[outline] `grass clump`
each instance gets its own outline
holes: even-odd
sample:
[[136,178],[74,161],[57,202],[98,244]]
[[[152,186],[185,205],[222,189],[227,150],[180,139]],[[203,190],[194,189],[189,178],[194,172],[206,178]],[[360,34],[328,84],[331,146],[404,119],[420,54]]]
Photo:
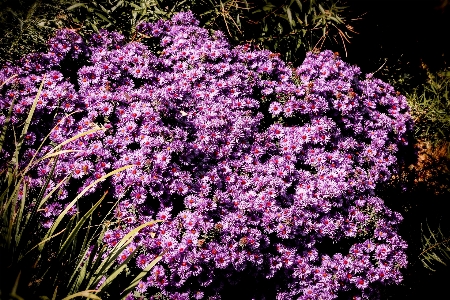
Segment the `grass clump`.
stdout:
[[415,121],[415,135],[417,139],[423,143],[427,143],[436,150],[440,148],[445,147],[447,151],[440,153],[444,156],[450,156],[450,142],[450,68],[436,73],[427,72],[428,78],[427,83],[414,89],[411,93],[407,94],[411,111]]

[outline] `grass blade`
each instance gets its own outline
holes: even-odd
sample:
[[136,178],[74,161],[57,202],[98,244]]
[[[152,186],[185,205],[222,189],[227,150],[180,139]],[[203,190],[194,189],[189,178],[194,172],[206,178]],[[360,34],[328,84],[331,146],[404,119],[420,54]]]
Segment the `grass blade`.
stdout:
[[93,212],[100,204],[103,201],[107,194],[107,192],[104,193],[104,194],[98,202],[85,214],[75,226],[73,230],[70,233],[67,238],[63,243],[58,253],[58,256],[65,251],[74,238],[75,238],[79,231],[81,227],[85,222],[92,214]]
[[[13,99],[3,126],[2,131],[0,137],[0,153],[1,153],[4,141],[6,134],[6,130],[8,127],[12,113],[14,104],[14,99]],[[7,83],[15,77],[18,75],[16,74],[7,79],[3,82],[1,83],[0,88],[1,88]]]
[[[63,211],[58,217],[53,224],[49,231],[47,232],[46,237],[51,236],[67,213],[80,198],[84,196],[90,189],[100,182],[111,176],[112,176],[122,171],[130,168],[134,166],[132,165],[128,165],[123,167],[122,167],[111,172],[94,181],[88,186],[83,189],[75,198],[75,199],[70,202]],[[42,244],[39,249],[41,252],[45,244]]]
[[97,292],[97,290],[85,290],[87,291],[78,292],[72,295],[66,297],[61,300],[69,300],[78,297],[86,297],[90,299],[99,300],[101,300],[101,298],[96,295],[90,292]]
[[[160,220],[153,220],[155,221],[150,221],[140,225],[132,230],[123,237],[115,246],[109,254],[107,258],[100,265],[96,273],[99,276],[101,276],[107,272],[115,262],[119,256],[138,233],[142,229],[147,226],[154,224],[158,222],[163,222]],[[95,283],[94,279],[91,279],[89,286]],[[97,281],[101,280],[97,277]]]
[[42,91],[45,80],[46,74],[42,77],[41,83],[31,107],[24,125],[15,150],[14,155],[13,153],[11,164],[15,166],[18,162],[18,156],[22,146],[23,141],[28,131],[29,125],[31,124],[31,120],[33,115]]
[[21,222],[22,224],[22,217],[25,205],[25,201],[27,193],[26,185],[25,181],[23,185],[22,196],[21,201],[19,209],[18,216],[16,223],[15,238],[16,244],[18,244],[20,240],[21,236],[20,227]]
[[139,249],[137,248],[131,253],[130,253],[126,260],[122,263],[120,267],[115,270],[111,275],[106,278],[106,279],[98,289],[100,293],[104,287],[105,289],[123,270],[127,267],[128,263],[137,251]]
[[65,229],[64,229],[59,232],[51,236],[45,238],[39,243],[33,247],[27,252],[22,256],[26,256],[29,253],[36,248],[41,246],[42,245],[43,245],[48,241],[57,236],[65,231]]
[[153,260],[152,261],[149,265],[147,265],[145,269],[139,273],[131,283],[123,292],[121,296],[122,297],[124,297],[136,287],[140,281],[162,258],[162,255],[165,253],[162,253]]
[[20,271],[15,281],[14,285],[10,294],[10,296],[16,298],[18,300],[23,300],[25,299],[17,295],[17,288],[18,286],[21,273]]
[[4,123],[0,137],[0,153],[1,153],[6,135],[6,131],[8,127],[12,114],[14,103],[14,99],[13,99],[6,118]]

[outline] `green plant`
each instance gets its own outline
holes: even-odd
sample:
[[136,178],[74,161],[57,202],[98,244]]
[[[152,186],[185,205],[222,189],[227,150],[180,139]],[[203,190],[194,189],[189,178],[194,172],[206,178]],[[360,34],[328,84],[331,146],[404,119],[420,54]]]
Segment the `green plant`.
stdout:
[[33,1],[21,0],[5,0],[0,3],[0,66],[7,61],[13,61],[28,53],[38,51],[45,49],[48,38],[53,35],[58,28],[65,27],[73,27],[71,23],[64,12],[64,8],[70,5],[71,0],[37,0]]
[[[426,68],[428,79],[426,83],[414,89],[411,93],[407,94],[408,101],[411,108],[411,113],[415,121],[415,134],[421,148],[419,155],[419,160],[417,166],[417,182],[421,182],[427,186],[432,194],[440,195],[450,194],[450,75],[450,70],[443,70],[436,73],[432,73]],[[419,257],[424,266],[429,269],[434,271],[433,264],[437,262],[446,265],[446,261],[450,260],[450,239],[447,231],[443,230],[439,227],[434,231],[427,223],[427,232],[422,231],[422,250]]]
[[446,156],[450,156],[450,70],[444,70],[433,74],[427,70],[428,79],[426,83],[416,88],[411,92],[406,94],[411,109],[411,113],[415,122],[415,135],[418,140],[423,141],[430,142],[433,147],[436,148],[444,146],[447,147]]
[[446,236],[442,231],[440,227],[435,231],[432,230],[427,223],[428,233],[425,234],[422,228],[422,252],[418,255],[425,268],[435,271],[432,267],[437,262],[442,264],[446,266],[446,262],[450,260],[450,237]]
[[142,21],[152,22],[163,18],[168,19],[181,8],[187,9],[183,4],[186,0],[182,1],[134,0],[114,0],[110,1],[100,0],[91,0],[86,3],[77,2],[65,8],[68,18],[85,30],[98,32],[99,28],[108,28],[120,32],[128,37],[132,37],[135,33],[135,28],[138,23]]
[[155,21],[161,18],[168,19],[177,11],[189,9],[188,1],[154,0],[92,0],[80,2],[72,0],[37,0],[33,2],[22,0],[6,0],[0,4],[0,65],[14,61],[31,52],[41,51],[46,48],[48,39],[60,28],[68,28],[79,31],[81,35],[98,32],[98,28],[106,28],[123,33],[127,38],[132,38],[137,24],[142,21]]
[[[41,296],[41,299],[50,299],[46,294],[51,291],[53,299],[59,298],[70,299],[81,296],[93,299],[102,299],[98,296],[107,295],[109,286],[127,267],[128,262],[133,258],[135,252],[128,256],[127,260],[117,264],[116,259],[133,240],[140,229],[159,221],[152,221],[140,225],[123,237],[115,247],[108,249],[103,243],[103,236],[109,225],[110,214],[114,206],[99,225],[92,227],[93,213],[103,201],[107,192],[86,212],[75,213],[70,216],[70,212],[87,191],[99,182],[133,166],[124,166],[105,175],[93,182],[77,195],[65,208],[54,221],[51,227],[46,230],[40,222],[39,215],[46,202],[55,195],[64,181],[69,180],[70,174],[50,191],[46,188],[53,174],[54,166],[50,173],[40,191],[32,193],[27,187],[27,173],[40,161],[47,161],[53,167],[61,154],[73,152],[75,150],[60,150],[64,144],[103,129],[98,127],[82,133],[59,144],[38,158],[37,154],[48,138],[43,140],[39,149],[25,168],[19,169],[19,162],[22,154],[21,147],[31,122],[36,105],[41,93],[44,79],[31,107],[27,118],[21,129],[21,133],[15,142],[15,150],[5,170],[0,170],[1,179],[0,184],[0,273],[12,275],[8,278],[4,278],[0,284],[0,295],[7,292],[11,298],[20,299],[24,296],[32,297]],[[131,291],[154,265],[162,258],[160,254],[148,266],[123,287],[122,298]],[[10,109],[0,135],[0,152],[4,145],[7,130],[17,130],[9,124],[12,109]],[[3,83],[14,80],[15,75]],[[93,234],[89,231],[97,227]]]
[[336,46],[343,47],[345,51],[351,33],[356,33],[345,17],[346,7],[339,5],[339,1],[334,0],[318,1],[314,0],[256,1],[252,3],[245,0],[199,0],[200,7],[194,6],[193,11],[199,11],[206,28],[219,29],[227,33],[228,37],[236,43],[249,42],[272,51],[281,53],[284,59],[296,64],[302,61],[306,52],[318,48]]
[[181,0],[92,0],[80,2],[69,0],[38,0],[30,4],[24,0],[13,1],[7,0],[0,11],[1,36],[0,41],[0,63],[17,59],[27,53],[44,49],[49,36],[60,28],[70,28],[83,34],[98,31],[99,27],[120,32],[128,38],[134,38],[136,25],[141,21],[152,22],[161,19],[170,19],[176,12],[191,10],[199,17],[205,28],[212,30],[222,30],[235,45],[247,42],[272,51],[282,53],[284,59],[298,65],[302,61],[306,53],[314,48],[333,47],[346,48],[351,33],[355,33],[350,20],[343,16],[347,13],[346,7],[339,4],[340,0],[287,0],[280,2],[267,0],[250,2],[246,0],[197,0],[193,1]]
[[411,67],[403,62],[403,55],[400,55],[400,57],[395,59],[396,58],[390,57],[378,58],[378,61],[374,64],[380,67],[373,73],[379,72],[377,75],[384,80],[388,82],[403,94],[411,92],[423,76],[423,72],[412,72]]

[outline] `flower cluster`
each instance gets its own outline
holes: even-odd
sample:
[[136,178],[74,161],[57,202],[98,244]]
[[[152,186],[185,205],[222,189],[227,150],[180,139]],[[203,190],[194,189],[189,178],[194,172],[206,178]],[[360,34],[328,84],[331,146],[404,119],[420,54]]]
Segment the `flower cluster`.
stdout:
[[[231,48],[221,32],[209,34],[190,13],[179,13],[169,21],[139,24],[137,31],[160,41],[161,52],[154,53],[142,42],[125,43],[122,35],[103,31],[84,42],[74,31],[62,30],[49,43],[49,52],[29,55],[17,64],[4,67],[0,74],[1,83],[13,74],[20,74],[15,80],[5,85],[0,96],[0,127],[5,121],[8,108],[13,105],[11,123],[19,126],[26,116],[44,76],[44,88],[38,103],[32,128],[26,137],[24,165],[35,154],[43,138],[49,133],[53,145],[93,128],[103,128],[66,144],[63,149],[75,151],[60,156],[48,188],[52,188],[69,173],[78,181],[80,190],[112,170],[127,165],[134,166],[102,183],[103,187],[112,187],[119,204],[115,214],[119,225],[106,232],[104,242],[112,247],[133,227],[154,218],[165,221],[143,229],[134,242],[118,259],[125,260],[138,246],[143,250],[136,259],[138,268],[145,268],[157,254],[164,252],[163,260],[138,284],[137,291],[142,294],[159,291],[173,299],[205,299],[209,296],[220,296],[221,280],[236,281],[243,273],[278,282],[278,299],[334,299],[343,291],[349,291],[359,297],[369,297],[380,284],[398,283],[403,279],[399,269],[406,267],[405,243],[396,232],[401,216],[389,209],[375,193],[376,185],[389,179],[395,172],[412,125],[406,100],[389,85],[369,75],[361,80],[359,68],[347,64],[331,52],[309,53],[301,66],[295,69],[289,67],[276,55],[264,50],[254,50],[248,45]],[[42,160],[28,180],[34,188],[42,185],[52,166]],[[65,204],[69,193],[63,184],[54,204],[50,204],[43,218],[52,219],[48,211]],[[5,158],[13,150],[6,147],[1,154]]]

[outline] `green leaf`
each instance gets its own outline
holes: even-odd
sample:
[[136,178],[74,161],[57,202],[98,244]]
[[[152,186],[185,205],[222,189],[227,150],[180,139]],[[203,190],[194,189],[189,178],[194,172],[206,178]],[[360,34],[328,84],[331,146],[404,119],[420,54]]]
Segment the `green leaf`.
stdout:
[[298,13],[296,11],[295,13],[295,17],[297,21],[300,25],[303,25],[303,22],[300,17]]
[[[103,244],[103,245],[100,249],[100,243],[102,243],[102,239],[103,235],[98,239],[99,243],[96,244],[96,250],[99,252],[92,253],[90,254],[88,263],[89,269],[88,268],[88,273],[86,276],[87,282],[87,286],[93,286],[93,284],[97,284],[100,280],[102,275],[99,271],[106,263],[105,259],[102,258],[103,256],[107,251],[107,246]],[[111,253],[108,253],[108,260],[110,257]]]
[[102,14],[98,12],[95,12],[95,13],[99,18],[108,23],[112,23],[107,17]]
[[[93,248],[90,252],[88,259],[86,259],[90,244],[91,246],[95,238],[93,237],[97,235],[97,229],[92,236],[88,242],[83,242],[82,250],[78,264],[75,270],[79,270],[82,265],[89,268],[85,276],[88,283],[96,279],[91,277],[91,270],[95,270],[99,267],[103,260],[102,258],[105,251],[107,247],[103,243],[103,238],[104,234],[107,229],[107,219],[111,214],[113,212],[119,201],[118,199],[103,219],[100,224],[104,224],[99,228],[103,228],[97,238],[97,242],[95,243]],[[81,280],[78,276],[78,280],[82,281],[75,283],[71,290],[72,291],[76,291],[82,282],[83,278]],[[69,280],[69,285],[78,273],[75,271]]]
[[85,237],[83,240],[83,242],[81,248],[80,253],[88,249],[88,245],[90,245],[93,239],[92,237],[89,241],[89,235],[92,223],[93,216],[92,213],[89,217],[89,221],[87,227],[86,234],[85,232]]
[[44,197],[40,200],[38,205],[37,208],[38,209],[40,209],[45,203],[62,185],[68,181],[71,176],[71,174],[68,174]]
[[301,47],[302,43],[301,39],[298,39],[297,42],[296,46],[296,50],[297,50]]
[[37,161],[36,162],[37,165],[40,161],[45,160],[49,158],[59,156],[61,154],[83,152],[83,150],[63,150],[56,152],[52,153],[48,153]]
[[18,286],[21,273],[20,271],[18,275],[16,278],[15,283],[10,294],[10,296],[16,298],[18,300],[23,300],[25,299],[21,297],[16,294]]
[[101,290],[106,287],[123,271],[127,268],[127,265],[136,252],[138,248],[136,248],[133,252],[129,254],[126,260],[122,263],[120,267],[115,270],[114,271],[111,275],[106,278],[106,279],[98,289],[99,291],[103,291]]
[[72,241],[73,241],[81,228],[81,227],[85,222],[92,214],[97,207],[99,206],[106,196],[108,192],[105,192],[99,201],[79,220],[74,228],[70,233],[67,238],[64,242],[58,253],[58,257],[59,256],[64,253],[64,252]]
[[[83,251],[80,251],[80,254],[78,258],[78,262],[68,282],[69,286],[71,286],[70,291],[71,293],[78,290],[85,279],[89,279],[90,272],[88,272],[88,267],[92,269],[92,263],[95,256],[98,255],[96,259],[101,261],[103,252],[100,250],[98,253],[98,244],[97,242],[91,250],[89,257],[88,256],[89,247],[82,247]],[[72,282],[75,278],[75,283],[72,284]]]
[[[48,232],[47,231],[46,237],[47,237],[51,236],[58,226],[59,224],[67,213],[80,198],[84,196],[84,194],[88,192],[89,190],[100,182],[111,176],[112,176],[122,171],[130,168],[134,166],[132,165],[129,165],[122,167],[111,172],[94,181],[88,186],[83,189],[75,198],[75,199],[70,202],[57,218]],[[41,245],[39,249],[41,252],[42,250],[44,245]]]
[[115,6],[111,8],[111,12],[113,12],[119,7],[123,5],[124,1],[122,0],[118,2]]
[[[156,221],[151,221],[140,225],[129,232],[119,241],[111,251],[106,259],[102,261],[96,273],[96,274],[100,276],[106,273],[109,268],[114,264],[116,260],[119,256],[138,233],[143,228],[155,223],[162,222],[159,220],[154,220]],[[97,282],[92,278],[89,283],[89,287]],[[101,277],[97,277],[97,281],[99,281]]]
[[85,3],[77,3],[70,6],[71,7],[66,8],[66,10],[70,10],[69,11],[74,9],[78,7],[83,7],[87,8],[87,7]]
[[341,23],[341,21],[340,21],[336,18],[332,16],[327,17],[337,23]]
[[278,23],[277,26],[277,30],[279,34],[282,34],[283,32],[283,27],[281,23]]
[[[78,267],[73,274],[79,273],[78,274],[77,280],[72,288],[71,287],[72,291],[78,290],[81,285],[86,277],[87,269],[88,265],[85,263],[79,266]],[[80,262],[84,261],[81,258]]]
[[87,290],[85,291],[79,292],[72,295],[66,297],[61,300],[69,300],[78,297],[86,297],[90,299],[99,300],[101,300],[101,298],[96,295],[90,292],[97,292],[97,290]]
[[47,156],[51,154],[55,151],[59,149],[65,145],[75,140],[79,139],[79,138],[102,130],[106,130],[106,128],[96,127],[96,128],[77,134],[77,135],[62,142],[49,151],[46,155]]
[[100,8],[104,13],[109,14],[109,12],[105,7],[100,4],[99,5]]
[[68,222],[65,223],[65,226],[64,231],[59,241],[60,241],[59,249],[60,248],[61,248],[63,243],[67,238],[69,234],[72,230],[76,221],[76,215],[75,215],[71,217]]
[[9,109],[8,114],[4,122],[4,127],[3,125],[2,132],[0,138],[0,153],[2,150],[2,146],[3,148],[4,141],[6,134],[7,129],[11,118],[14,105],[14,100],[13,98],[11,105]]
[[289,23],[290,23],[291,28],[295,27],[295,21],[293,20],[291,11],[289,7],[287,7],[286,10],[287,15]]
[[46,73],[42,78],[41,83],[34,100],[26,119],[17,145],[13,155],[13,158],[11,162],[14,166],[18,161],[18,155],[20,152],[23,141],[28,131],[29,125],[31,124],[31,120],[33,115],[43,88],[44,83],[46,78]]
[[123,297],[125,296],[135,288],[143,277],[162,259],[162,255],[164,254],[162,254],[158,256],[148,265],[147,265],[145,269],[138,274],[128,287],[123,291],[121,297]]
[[15,237],[16,245],[19,244],[20,239],[21,237],[20,226],[22,222],[22,215],[24,210],[26,197],[27,193],[27,188],[26,190],[27,185],[25,181],[23,184],[23,186],[22,197],[19,209],[18,216],[16,222],[16,229],[15,231],[16,235]]
[[3,82],[1,82],[0,87],[1,88],[10,81],[14,78],[18,76],[19,75],[15,74],[13,75],[8,78]]
[[268,5],[263,6],[263,7],[262,9],[267,12],[273,10],[275,7],[276,6],[271,3],[266,4]]
[[132,2],[128,3],[137,10],[141,10],[141,7]]
[[325,14],[325,11],[321,5],[322,4],[318,4],[318,7],[320,11],[324,14]]
[[93,29],[96,33],[99,33],[99,31],[97,27],[94,23],[90,22],[90,24]]

